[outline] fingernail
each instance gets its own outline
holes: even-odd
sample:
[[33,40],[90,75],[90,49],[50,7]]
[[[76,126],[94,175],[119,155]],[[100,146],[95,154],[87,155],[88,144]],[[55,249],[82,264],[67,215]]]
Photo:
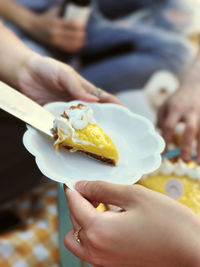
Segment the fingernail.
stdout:
[[89,182],[87,181],[80,181],[75,184],[75,188],[78,192],[83,193],[84,191],[85,185]]

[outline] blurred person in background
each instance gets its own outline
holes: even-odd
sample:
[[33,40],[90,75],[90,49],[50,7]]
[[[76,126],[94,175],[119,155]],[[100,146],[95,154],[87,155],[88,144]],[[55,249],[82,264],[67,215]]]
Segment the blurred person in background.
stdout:
[[[198,164],[200,164],[200,54],[198,56],[188,72],[182,80],[180,88],[161,106],[158,112],[158,116],[157,123],[167,144],[168,145],[173,139],[173,138],[177,124],[181,122],[184,123],[184,127],[183,131],[182,136],[180,140],[181,157],[186,161],[190,161],[192,153],[195,153]],[[194,140],[196,140],[196,151],[193,151]]]
[[30,1],[22,0],[8,0],[0,2],[0,16],[2,16],[7,24],[23,41],[29,48],[43,55],[52,56],[72,63],[74,56],[78,59],[77,71],[90,81],[96,85],[112,92],[116,92],[122,90],[143,87],[153,73],[159,70],[170,70],[179,77],[187,70],[193,59],[194,53],[192,44],[187,39],[184,34],[186,26],[192,26],[194,22],[194,18],[192,10],[193,6],[183,0],[167,1],[161,0],[157,1],[153,0],[126,0],[122,1],[108,0],[94,0],[92,12],[87,25],[83,23],[77,23],[75,17],[72,22],[59,17],[62,0],[48,0],[44,1],[34,0]]
[[[186,71],[193,60],[194,52],[192,43],[187,40],[185,33],[188,26],[192,27],[194,18],[191,5],[187,2],[181,0],[171,1],[157,1],[151,0],[135,1],[127,0],[122,1],[106,0],[94,1],[93,10],[89,19],[87,26],[73,21],[67,21],[59,17],[62,0],[34,0],[30,1],[22,0],[8,0],[0,2],[0,15],[4,20],[7,26],[32,50],[42,55],[66,59],[66,57],[70,63],[72,56],[78,57],[80,64],[77,70],[85,77],[97,85],[114,92],[125,89],[142,87],[153,73],[158,70],[167,69],[180,76]],[[17,161],[13,160],[13,164],[20,170],[20,158],[15,152]],[[7,156],[2,159],[9,162],[10,153],[7,149]],[[55,100],[50,94],[47,101],[39,103],[44,103]],[[6,162],[4,169],[10,172],[9,166]],[[18,123],[14,126],[16,119],[10,130],[11,133]],[[28,91],[29,97],[34,97],[31,91]],[[24,129],[18,132],[20,139]],[[10,44],[14,52],[14,43]],[[20,151],[25,149],[20,144]],[[1,119],[7,121],[3,114]],[[47,89],[45,93],[50,93]],[[1,176],[6,176],[3,172]],[[13,57],[10,61],[14,62]],[[15,141],[19,140],[17,136]]]

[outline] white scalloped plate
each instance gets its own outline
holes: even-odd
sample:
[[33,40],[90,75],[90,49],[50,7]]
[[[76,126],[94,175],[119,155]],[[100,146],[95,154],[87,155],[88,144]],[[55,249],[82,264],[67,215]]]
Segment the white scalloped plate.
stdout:
[[23,137],[24,144],[28,151],[35,156],[36,163],[43,174],[48,177],[58,182],[65,183],[69,188],[73,189],[76,182],[80,180],[101,180],[121,184],[132,184],[138,181],[143,174],[149,173],[155,170],[160,166],[161,160],[161,153],[164,148],[164,140],[155,132],[153,124],[143,117],[133,113],[126,108],[118,105],[112,104],[86,103],[82,101],[74,101],[70,102],[56,102],[46,105],[45,108],[56,115],[60,115],[68,107],[80,103],[86,104],[92,108],[94,112],[94,116],[98,124],[108,135],[114,142],[119,153],[119,161],[117,167],[112,167],[101,163],[80,153],[72,153],[61,149],[58,153],[53,146],[53,140],[49,137],[41,133],[35,129],[29,126]]

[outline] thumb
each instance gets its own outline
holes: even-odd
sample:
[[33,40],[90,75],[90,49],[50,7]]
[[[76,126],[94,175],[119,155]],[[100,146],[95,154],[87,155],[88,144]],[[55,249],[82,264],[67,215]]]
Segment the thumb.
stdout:
[[75,186],[76,190],[91,202],[95,202],[115,205],[123,209],[127,209],[131,202],[133,197],[132,196],[132,186],[124,185],[113,184],[111,183],[100,181],[78,181]]

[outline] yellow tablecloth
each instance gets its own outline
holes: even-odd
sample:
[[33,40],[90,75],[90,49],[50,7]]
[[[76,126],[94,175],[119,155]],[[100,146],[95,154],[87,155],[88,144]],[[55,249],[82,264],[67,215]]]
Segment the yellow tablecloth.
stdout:
[[59,267],[58,235],[57,212],[57,183],[49,183],[41,185],[30,192],[25,196],[18,198],[14,204],[14,208],[23,218],[25,225],[22,229],[15,230],[9,233],[0,236],[0,267]]

